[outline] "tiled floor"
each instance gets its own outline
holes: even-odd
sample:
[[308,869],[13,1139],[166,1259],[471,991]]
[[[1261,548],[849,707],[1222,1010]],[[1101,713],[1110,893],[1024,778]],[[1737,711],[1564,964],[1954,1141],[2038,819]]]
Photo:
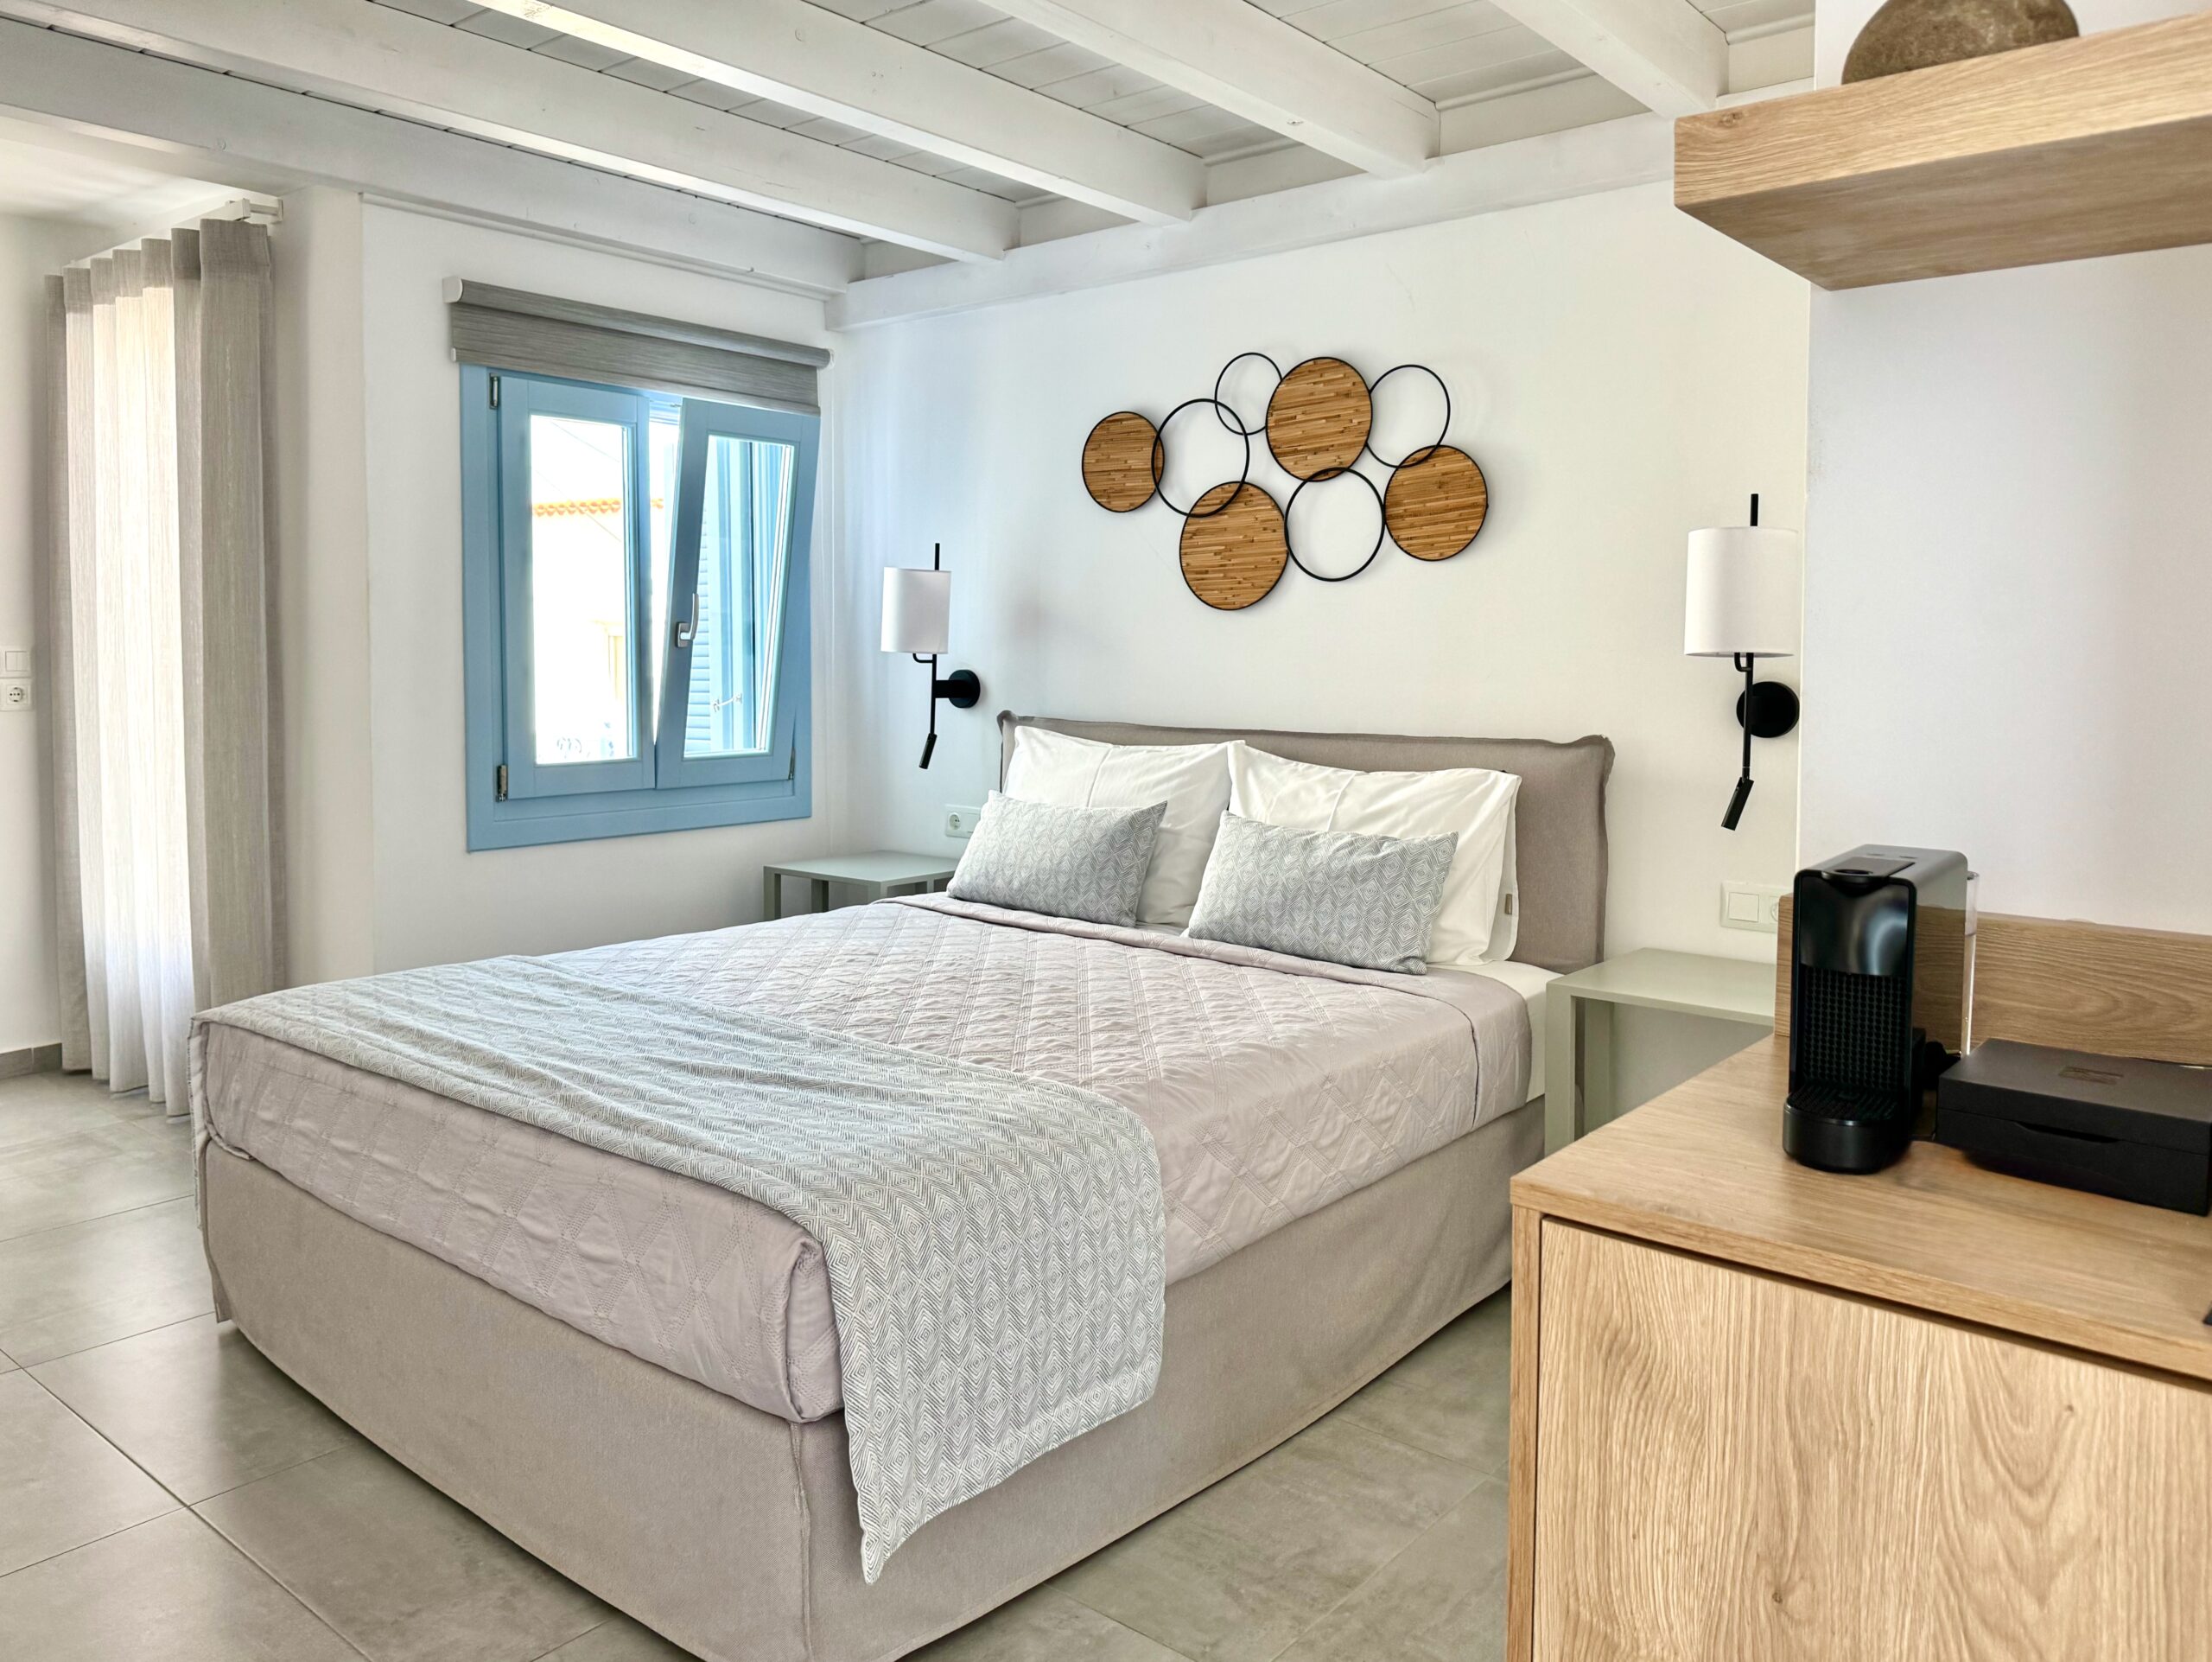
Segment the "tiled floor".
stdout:
[[[137,1098],[113,1098],[86,1080],[49,1074],[0,1081],[0,1652],[48,1662],[682,1662],[683,1654],[536,1561],[351,1432],[213,1318],[192,1210],[188,1134]],[[933,1662],[1469,1662],[1503,1654],[1508,1302],[1501,1294],[1455,1324],[1307,1432],[1041,1588],[921,1653]]]

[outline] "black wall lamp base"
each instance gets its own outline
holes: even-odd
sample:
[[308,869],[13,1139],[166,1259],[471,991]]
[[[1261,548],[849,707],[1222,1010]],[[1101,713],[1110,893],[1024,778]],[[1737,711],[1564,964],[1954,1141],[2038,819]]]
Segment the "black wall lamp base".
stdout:
[[[1740,724],[1747,725],[1754,737],[1770,739],[1785,735],[1796,727],[1800,716],[1800,701],[1795,690],[1786,685],[1776,682],[1755,683],[1748,692],[1738,696],[1736,704],[1736,717]],[[1746,722],[1747,703],[1751,718]]]
[[917,661],[925,663],[931,670],[929,729],[918,766],[925,771],[930,767],[937,741],[936,712],[938,702],[944,701],[958,709],[970,709],[979,703],[982,694],[982,683],[976,672],[963,668],[941,678],[935,674],[936,656],[925,657],[916,654]]
[[[1752,738],[1777,738],[1795,729],[1800,716],[1800,700],[1793,689],[1781,683],[1758,683],[1755,678],[1756,659],[1739,653],[1732,661],[1745,678],[1745,687],[1736,702],[1736,716],[1744,731],[1742,771],[1723,817],[1722,829],[1736,831],[1752,789],[1751,745]],[[1756,523],[1756,498],[1752,514]]]

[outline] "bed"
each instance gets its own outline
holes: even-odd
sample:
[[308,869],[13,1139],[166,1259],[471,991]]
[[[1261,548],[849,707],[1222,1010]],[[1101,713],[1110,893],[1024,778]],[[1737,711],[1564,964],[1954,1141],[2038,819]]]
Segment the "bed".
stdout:
[[[725,1188],[478,1107],[436,1074],[354,1062],[238,1025],[207,1024],[194,1035],[203,1219],[220,1312],[291,1377],[416,1473],[606,1601],[714,1662],[874,1662],[903,1654],[1053,1575],[1309,1424],[1509,1277],[1507,1181],[1541,1153],[1541,984],[1596,959],[1603,939],[1609,745],[1166,729],[1004,716],[1003,742],[1026,723],[1115,744],[1190,744],[1237,736],[1290,759],[1363,770],[1484,767],[1518,774],[1519,933],[1513,960],[1481,973],[1394,977],[926,897],[538,961],[542,978],[680,997],[670,1009],[955,1072],[1099,1094],[1134,1111],[1157,1145],[1166,1219],[1164,1307],[1147,1398],[988,1481],[864,1563],[847,1391],[823,1248],[791,1218]],[[639,1027],[634,1065],[641,1092],[657,1047]]]

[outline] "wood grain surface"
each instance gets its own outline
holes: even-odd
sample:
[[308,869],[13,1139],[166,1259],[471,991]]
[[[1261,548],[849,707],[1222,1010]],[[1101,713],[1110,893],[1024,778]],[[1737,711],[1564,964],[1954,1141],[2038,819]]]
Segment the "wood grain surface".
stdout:
[[2212,15],[2198,14],[1683,118],[1675,124],[1676,206],[1825,288],[1834,289],[2212,241]]
[[1349,468],[1360,454],[1372,428],[1372,399],[1365,379],[1351,365],[1335,358],[1318,357],[1295,366],[1280,380],[1269,401],[1265,427],[1268,445],[1279,465],[1295,479],[1312,479]]
[[1252,484],[1230,481],[1214,487],[1201,496],[1183,526],[1179,548],[1180,570],[1192,593],[1207,605],[1221,610],[1240,610],[1267,596],[1281,576],[1289,558],[1282,511],[1265,491]]
[[1994,1174],[1933,1143],[1916,1143],[1898,1163],[1874,1175],[1846,1176],[1814,1171],[1786,1158],[1780,1147],[1787,1042],[1770,1037],[1672,1092],[1605,1125],[1515,1178],[1513,1204],[1667,1246],[2192,1378],[2212,1382],[2212,1220]]
[[1512,1228],[1512,1289],[1509,1418],[1508,1589],[1507,1662],[1532,1662],[1536,1579],[1536,1486],[1541,1372],[1541,1321],[1542,1216],[1535,1210],[1515,1207]]
[[1427,562],[1446,559],[1466,549],[1483,527],[1488,507],[1486,481],[1479,467],[1469,455],[1451,445],[1436,445],[1407,461],[1392,472],[1384,494],[1385,525],[1393,540],[1408,554]]
[[[2200,1065],[2212,1064],[2212,936],[1984,913],[1976,936],[1972,1032],[1974,1042],[1999,1038],[2061,1048]],[[1791,906],[1784,897],[1777,945],[1777,1028],[1785,1035],[1789,1027],[1788,968],[1793,937]]]
[[1160,460],[1154,423],[1138,412],[1119,411],[1102,418],[1089,433],[1083,449],[1082,471],[1086,490],[1099,506],[1115,513],[1130,512],[1150,500],[1159,483]]
[[2212,1582],[2203,1570],[2212,1513],[2212,1392],[1549,1221],[1543,1226],[1540,1391],[1543,1465],[1536,1503],[1535,1657],[1590,1662],[1861,1662],[1861,1659],[1986,1659],[1989,1662],[2170,1662],[2212,1654]]

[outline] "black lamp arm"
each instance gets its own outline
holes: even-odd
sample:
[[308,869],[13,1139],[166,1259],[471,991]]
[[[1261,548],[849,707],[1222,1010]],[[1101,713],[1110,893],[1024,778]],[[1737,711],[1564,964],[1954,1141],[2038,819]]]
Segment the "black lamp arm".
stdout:
[[[1735,654],[1733,660],[1735,666],[1742,671],[1745,678],[1744,730],[1741,773],[1722,820],[1723,828],[1733,831],[1737,827],[1753,786],[1751,773],[1752,723],[1750,716],[1756,704],[1755,657],[1750,654]],[[1753,511],[1756,517],[1756,497]]]

